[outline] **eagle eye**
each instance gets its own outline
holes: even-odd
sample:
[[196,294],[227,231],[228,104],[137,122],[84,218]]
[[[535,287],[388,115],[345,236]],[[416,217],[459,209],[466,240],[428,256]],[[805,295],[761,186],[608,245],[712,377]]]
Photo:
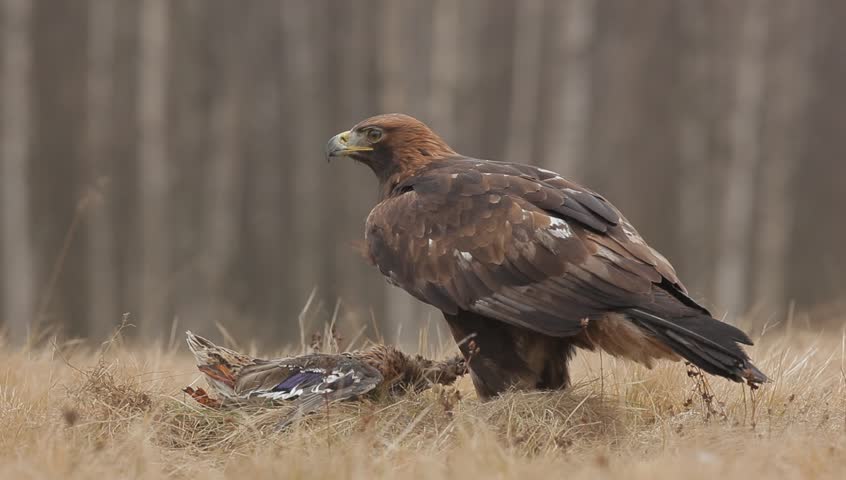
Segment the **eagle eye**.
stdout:
[[368,128],[365,133],[366,137],[369,142],[374,143],[378,142],[382,138],[383,134],[381,130],[376,128]]

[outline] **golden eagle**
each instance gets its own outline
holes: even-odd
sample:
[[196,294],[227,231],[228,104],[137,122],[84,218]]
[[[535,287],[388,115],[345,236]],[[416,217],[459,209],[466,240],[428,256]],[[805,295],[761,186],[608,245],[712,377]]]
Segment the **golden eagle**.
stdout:
[[744,332],[715,318],[688,295],[670,263],[644,241],[632,225],[604,197],[549,170],[523,164],[483,160],[460,155],[421,122],[402,113],[372,116],[328,141],[327,157],[348,157],[370,167],[380,181],[379,202],[367,217],[365,232],[367,255],[389,282],[441,310],[468,363],[476,391],[484,399],[509,389],[562,389],[569,385],[568,363],[576,347],[601,350],[651,366],[655,359],[686,360],[707,372],[755,386],[768,380],[738,344],[753,344]]

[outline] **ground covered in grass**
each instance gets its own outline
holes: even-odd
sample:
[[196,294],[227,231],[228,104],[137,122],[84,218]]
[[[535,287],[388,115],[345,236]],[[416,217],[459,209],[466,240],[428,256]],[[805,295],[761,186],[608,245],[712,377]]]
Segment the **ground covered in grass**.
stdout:
[[331,405],[281,433],[273,428],[288,410],[248,408],[224,411],[204,408],[180,392],[187,384],[205,386],[185,347],[136,349],[116,340],[101,352],[68,345],[21,349],[0,346],[0,478],[394,478],[507,478],[533,475],[557,478],[751,478],[841,478],[846,469],[846,379],[843,334],[804,333],[763,339],[751,356],[775,381],[752,393],[748,387],[688,371],[684,365],[663,363],[652,371],[605,356],[581,353],[574,362],[575,387],[564,393],[513,393],[487,403],[478,402],[466,377],[454,388],[436,388],[422,393]]

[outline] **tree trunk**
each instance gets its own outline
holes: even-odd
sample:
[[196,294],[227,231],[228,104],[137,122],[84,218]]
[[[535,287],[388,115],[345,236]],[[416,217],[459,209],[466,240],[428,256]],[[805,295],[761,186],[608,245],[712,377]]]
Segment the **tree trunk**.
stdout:
[[786,297],[786,268],[788,260],[789,238],[793,223],[794,174],[799,163],[803,138],[807,135],[807,118],[805,114],[808,102],[813,38],[813,2],[787,4],[782,8],[773,11],[771,53],[768,60],[766,118],[764,127],[766,167],[761,169],[758,206],[758,226],[755,239],[756,251],[755,300],[772,309],[785,306],[790,299]]
[[455,108],[455,126],[458,133],[456,139],[447,139],[456,150],[477,156],[482,155],[481,150],[489,135],[484,132],[482,106],[485,100],[479,91],[480,84],[484,81],[481,60],[484,50],[483,32],[485,23],[484,11],[487,4],[486,0],[466,0],[461,2],[456,2],[461,23],[460,28],[456,30],[457,42],[457,61],[461,62],[460,68],[456,71],[457,89],[456,95],[461,100],[460,108]]
[[29,223],[30,219],[28,164],[32,131],[32,106],[31,78],[32,56],[31,44],[32,4],[29,0],[2,0],[2,26],[0,39],[2,47],[2,69],[0,79],[0,122],[0,187],[2,194],[0,205],[2,220],[1,240],[4,291],[2,319],[12,341],[23,341],[29,336],[34,316],[34,261]]
[[553,24],[550,41],[550,61],[545,62],[544,68],[547,72],[547,89],[543,104],[549,106],[542,138],[541,163],[577,181],[581,180],[583,163],[588,161],[586,154],[591,102],[592,98],[590,52],[594,37],[596,0],[571,0],[567,2],[558,2],[552,6]]
[[[201,271],[208,284],[204,305],[208,312],[203,321],[220,321],[237,316],[231,307],[228,294],[228,268],[237,262],[235,256],[240,230],[241,176],[244,163],[240,156],[241,127],[243,122],[241,114],[242,94],[248,86],[242,82],[244,67],[243,41],[247,28],[245,22],[236,20],[247,17],[242,14],[244,7],[221,1],[214,17],[212,63],[224,67],[217,73],[214,84],[207,137],[210,144],[205,180],[202,186],[205,190],[204,221],[204,235],[206,246],[201,257]],[[240,27],[232,28],[233,18]]]
[[91,183],[85,201],[89,211],[87,242],[88,278],[88,336],[95,339],[104,339],[119,319],[118,292],[118,277],[112,204],[114,200],[103,197],[108,178],[104,174],[113,164],[113,150],[110,143],[114,135],[111,108],[114,98],[114,61],[117,27],[117,0],[95,0],[89,2],[88,31],[88,57],[86,91],[87,113],[85,159],[88,163],[88,178]]
[[514,27],[515,33],[512,53],[513,57],[511,70],[512,80],[511,104],[508,113],[509,125],[507,131],[507,139],[504,156],[511,161],[520,161],[533,164],[535,131],[537,123],[541,73],[543,64],[542,60],[543,20],[545,12],[545,5],[539,1],[529,1],[523,3],[517,8]]
[[761,133],[765,60],[768,26],[768,10],[763,0],[750,0],[746,5],[741,26],[735,72],[735,106],[730,119],[730,163],[725,178],[718,257],[716,268],[716,299],[719,306],[734,314],[742,313],[748,306],[748,276],[751,236],[754,221],[755,187],[755,176],[761,153]]
[[140,309],[139,332],[147,338],[153,338],[164,335],[171,319],[167,317],[168,293],[171,287],[169,275],[170,265],[169,219],[170,169],[167,156],[167,126],[168,34],[169,8],[167,0],[147,0],[140,5],[138,84],[139,166],[140,254]]
[[714,161],[709,156],[709,125],[707,111],[713,87],[709,79],[709,73],[716,67],[709,63],[707,12],[704,3],[709,0],[688,0],[678,5],[681,37],[679,70],[681,95],[678,100],[679,132],[677,147],[680,165],[679,172],[679,215],[678,220],[682,251],[691,252],[682,256],[676,266],[683,278],[692,278],[695,283],[686,285],[694,292],[700,292],[709,283],[702,281],[709,271],[710,261],[707,254],[709,245],[713,237],[713,229],[710,225],[708,179],[710,174],[709,163]]
[[431,84],[429,119],[434,130],[441,132],[454,132],[457,126],[456,117],[456,95],[459,80],[458,76],[461,66],[459,62],[460,54],[459,31],[460,9],[458,3],[452,0],[436,0],[433,5],[432,43],[431,66],[430,76]]
[[277,346],[289,343],[291,338],[299,338],[294,322],[286,323],[283,314],[292,311],[294,305],[301,307],[305,299],[292,296],[292,287],[300,282],[288,269],[291,259],[287,252],[292,252],[294,243],[291,238],[290,220],[294,207],[290,194],[296,181],[290,174],[293,159],[287,160],[297,136],[279,134],[279,130],[290,110],[285,103],[293,100],[289,94],[286,98],[286,64],[278,58],[283,45],[280,33],[279,6],[274,2],[261,2],[250,22],[254,40],[247,47],[252,53],[248,70],[252,85],[245,93],[245,138],[243,147],[252,167],[249,176],[243,180],[247,186],[242,213],[248,220],[249,241],[242,245],[238,272],[242,274],[247,285],[258,284],[262,288],[252,288],[246,296],[255,312],[258,328],[271,324],[280,326],[265,339]]
[[290,234],[293,240],[290,251],[295,252],[289,260],[292,268],[287,273],[297,280],[292,285],[292,300],[303,306],[311,291],[321,287],[322,276],[327,260],[322,251],[321,213],[325,203],[325,194],[321,190],[321,171],[313,166],[322,156],[320,148],[327,139],[321,125],[327,102],[320,82],[325,81],[325,37],[320,34],[326,21],[323,11],[326,6],[324,2],[304,2],[297,0],[286,0],[281,3],[280,13],[283,57],[287,74],[286,90],[288,110],[285,114],[285,119],[294,119],[293,123],[280,126],[286,134],[296,136],[285,160],[290,166],[287,173],[293,180],[293,187],[289,193],[288,201],[293,203]]

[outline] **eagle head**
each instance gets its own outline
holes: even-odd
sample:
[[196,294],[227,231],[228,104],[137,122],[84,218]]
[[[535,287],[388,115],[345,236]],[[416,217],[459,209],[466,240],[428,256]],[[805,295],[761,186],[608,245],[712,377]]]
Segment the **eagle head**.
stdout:
[[369,118],[358,123],[350,130],[337,134],[329,140],[326,151],[328,161],[335,157],[347,157],[364,164],[372,169],[381,182],[385,182],[392,177],[410,175],[431,162],[457,155],[447,143],[422,122],[410,116],[402,114],[384,114]]

